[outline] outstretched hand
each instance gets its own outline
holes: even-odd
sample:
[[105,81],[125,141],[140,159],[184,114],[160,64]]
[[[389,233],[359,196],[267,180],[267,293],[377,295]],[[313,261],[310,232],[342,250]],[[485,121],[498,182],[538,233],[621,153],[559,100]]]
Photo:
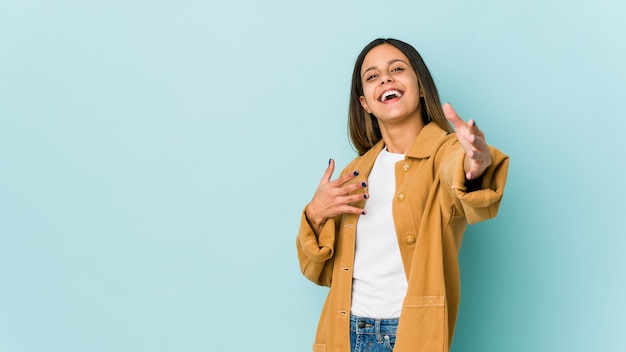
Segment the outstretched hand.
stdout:
[[367,193],[353,192],[368,186],[365,182],[359,183],[346,183],[358,176],[358,171],[347,173],[334,180],[330,180],[335,168],[335,162],[331,159],[327,168],[311,201],[306,207],[305,214],[314,231],[318,234],[326,221],[328,219],[341,214],[353,213],[354,214],[365,214],[363,209],[355,207],[349,204],[359,201],[367,197]]
[[465,158],[464,167],[466,174],[466,179],[471,180],[481,176],[486,169],[491,165],[491,154],[488,146],[485,140],[484,134],[477,126],[475,121],[471,118],[467,123],[463,121],[454,110],[449,103],[444,103],[443,108],[445,116],[453,125],[459,141],[465,151]]

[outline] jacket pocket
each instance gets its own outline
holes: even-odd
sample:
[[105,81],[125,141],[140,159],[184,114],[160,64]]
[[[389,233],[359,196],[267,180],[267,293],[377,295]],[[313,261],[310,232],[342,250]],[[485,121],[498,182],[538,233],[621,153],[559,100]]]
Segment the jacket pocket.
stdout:
[[326,344],[313,343],[313,352],[325,352],[327,351],[326,346]]
[[445,296],[407,296],[404,301],[397,333],[396,348],[409,351],[446,351],[445,346],[447,346],[447,336],[445,323],[446,321]]

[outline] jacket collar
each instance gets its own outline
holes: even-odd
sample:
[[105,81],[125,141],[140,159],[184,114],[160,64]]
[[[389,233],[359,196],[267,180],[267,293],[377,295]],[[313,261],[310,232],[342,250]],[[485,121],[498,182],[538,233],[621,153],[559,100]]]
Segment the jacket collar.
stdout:
[[[439,127],[435,122],[430,122],[421,130],[407,153],[406,152],[405,158],[412,158],[427,159],[436,151],[441,141],[449,133]],[[382,139],[358,159],[357,169],[367,175],[369,174],[378,155],[384,147],[384,143]]]
[[430,157],[432,153],[436,151],[440,143],[441,139],[448,135],[448,132],[444,130],[435,122],[430,122],[425,126],[424,126],[416,138],[406,155],[407,157],[418,158],[426,158]]
[[[437,148],[441,139],[445,137],[448,133],[440,127],[434,122],[430,122],[422,128],[406,155],[407,158],[428,158]],[[383,140],[382,139],[362,156],[362,159],[374,161],[384,146]]]

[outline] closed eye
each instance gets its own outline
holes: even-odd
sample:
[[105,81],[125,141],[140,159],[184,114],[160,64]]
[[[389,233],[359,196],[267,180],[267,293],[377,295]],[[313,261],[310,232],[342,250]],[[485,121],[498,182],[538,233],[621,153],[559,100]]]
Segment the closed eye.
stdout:
[[371,74],[373,75],[370,75],[366,77],[366,81],[370,81],[376,78],[378,76],[375,74]]

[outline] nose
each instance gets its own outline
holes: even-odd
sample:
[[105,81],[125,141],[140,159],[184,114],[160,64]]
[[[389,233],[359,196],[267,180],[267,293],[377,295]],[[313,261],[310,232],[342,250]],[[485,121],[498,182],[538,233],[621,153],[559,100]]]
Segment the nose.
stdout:
[[381,75],[381,80],[380,84],[383,85],[383,84],[392,82],[392,78],[388,75],[383,75],[382,77]]

